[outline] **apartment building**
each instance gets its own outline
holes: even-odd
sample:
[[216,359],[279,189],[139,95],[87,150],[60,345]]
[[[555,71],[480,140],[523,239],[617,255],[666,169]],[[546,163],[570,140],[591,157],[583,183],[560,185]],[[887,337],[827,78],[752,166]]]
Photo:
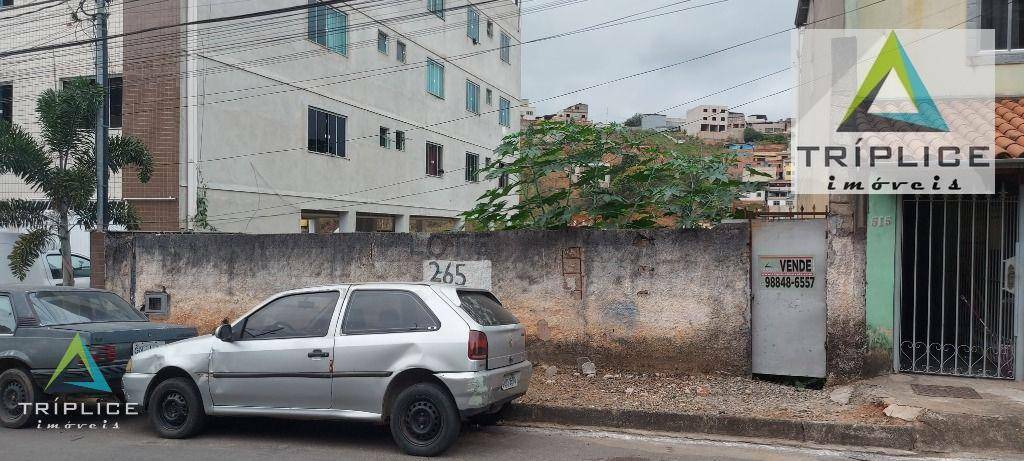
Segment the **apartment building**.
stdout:
[[[112,198],[132,201],[142,216],[144,230],[208,230],[257,233],[450,230],[460,226],[458,215],[471,208],[482,193],[498,183],[481,178],[480,169],[493,160],[493,151],[505,135],[520,129],[520,8],[516,0],[489,2],[426,0],[382,2],[319,2],[312,0],[266,0],[252,3],[227,0],[154,0],[138,3],[115,1],[111,13],[111,34],[127,33],[125,38],[111,41],[111,72],[121,89],[116,106],[123,132],[141,138],[158,164],[153,180],[142,185],[130,177],[112,179]],[[60,50],[60,60],[36,54],[14,58],[25,70],[0,59],[0,82],[13,88],[14,123],[32,125],[35,96],[66,78],[93,74],[91,45]],[[4,33],[4,49],[24,49],[48,38],[42,34]],[[63,40],[90,38],[81,25]],[[28,30],[40,25],[29,15],[17,19]],[[4,180],[3,194],[26,193]],[[52,29],[60,30],[67,17],[53,20]],[[54,16],[53,10],[41,13],[40,20]],[[257,13],[284,9],[270,16]],[[242,15],[238,20],[216,21]]]
[[700,105],[688,110],[686,116],[686,125],[681,129],[684,133],[696,136],[700,139],[708,141],[725,141],[729,139],[728,124],[728,107],[721,105]]

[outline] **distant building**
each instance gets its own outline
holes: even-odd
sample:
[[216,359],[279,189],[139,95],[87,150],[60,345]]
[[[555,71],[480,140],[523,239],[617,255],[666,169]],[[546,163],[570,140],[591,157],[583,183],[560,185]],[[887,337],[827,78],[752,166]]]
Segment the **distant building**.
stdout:
[[668,128],[667,116],[662,114],[642,114],[640,128],[644,130],[649,130],[662,131]]
[[531,121],[536,120],[536,114],[535,116],[536,109],[530,104],[529,100],[525,99],[522,102],[522,107],[520,113],[521,120],[526,121]]
[[681,131],[685,128],[686,122],[686,117],[666,117],[666,124],[669,129],[676,131]]
[[528,118],[524,115],[522,119],[525,126],[538,120],[553,121],[561,121],[565,122],[570,121],[575,123],[590,124],[589,113],[589,105],[582,103],[578,103],[563,109],[557,113],[540,116],[536,116],[531,109],[530,118]]
[[745,142],[744,131],[747,126],[747,122],[743,113],[735,112],[728,112],[727,121],[727,131],[732,139],[741,142]]
[[728,130],[728,107],[720,105],[700,105],[687,111],[686,124],[682,130],[684,133],[696,136],[700,139],[707,141],[713,141],[722,142],[726,141],[730,138]]
[[759,132],[766,134],[786,134],[790,133],[792,124],[792,118],[783,119],[773,122],[764,121],[752,122],[751,123],[748,117],[747,123],[747,127],[751,128]]
[[[780,144],[763,145],[741,144],[735,144],[728,147],[738,151],[737,163],[730,170],[731,175],[740,179],[745,182],[762,182],[766,185],[761,189],[747,194],[739,200],[738,206],[748,209],[759,209],[772,212],[793,211],[795,206],[795,199],[792,189],[792,168],[789,152],[786,145]],[[762,174],[754,174],[751,170]]]

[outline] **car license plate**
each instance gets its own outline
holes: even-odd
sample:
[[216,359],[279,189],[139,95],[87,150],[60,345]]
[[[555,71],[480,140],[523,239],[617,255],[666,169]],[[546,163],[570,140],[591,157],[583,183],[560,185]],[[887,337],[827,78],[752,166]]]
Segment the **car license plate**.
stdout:
[[518,386],[520,374],[517,372],[505,375],[501,388],[501,390],[508,390],[514,388]]
[[133,356],[143,352],[165,345],[165,341],[150,341],[146,342],[139,342],[133,343]]

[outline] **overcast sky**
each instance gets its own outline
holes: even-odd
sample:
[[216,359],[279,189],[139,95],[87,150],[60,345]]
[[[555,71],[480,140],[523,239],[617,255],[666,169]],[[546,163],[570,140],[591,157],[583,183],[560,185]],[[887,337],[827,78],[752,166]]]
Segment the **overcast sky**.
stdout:
[[[589,103],[591,118],[596,121],[622,121],[634,113],[653,113],[787,67],[791,64],[791,35],[787,33],[674,67],[556,99],[541,100],[570,91],[631,74],[681,61],[763,35],[792,27],[797,0],[727,0],[719,3],[627,24],[525,45],[523,59],[523,97],[532,100],[538,115],[552,113],[577,102]],[[522,16],[524,41],[575,30],[660,6],[675,4],[680,0],[582,0],[575,4]],[[791,86],[795,83],[794,73],[789,71],[664,113],[681,117],[689,107],[701,104],[737,105]],[[793,96],[790,92],[735,109],[745,113],[765,113],[772,119],[793,116]],[[636,17],[643,17],[714,2],[720,0],[692,0]],[[523,1],[524,11],[551,0]]]

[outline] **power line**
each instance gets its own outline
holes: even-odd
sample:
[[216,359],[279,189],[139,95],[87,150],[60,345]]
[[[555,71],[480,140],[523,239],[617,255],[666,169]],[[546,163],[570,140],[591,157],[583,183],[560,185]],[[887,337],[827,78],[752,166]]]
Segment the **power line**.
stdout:
[[[713,96],[723,93],[742,86],[774,76],[791,69],[791,67],[787,67],[729,87],[676,105],[663,110],[668,110],[685,105]],[[791,90],[796,87],[792,87],[750,100],[740,104],[730,107],[729,110],[745,106],[757,101],[776,96]],[[459,185],[407,194],[382,200],[386,202],[395,199],[415,195],[451,189],[457,187],[464,187],[472,183],[464,183]],[[342,197],[348,195],[352,195],[367,191],[375,190],[424,179],[421,175],[419,178],[414,178],[389,185],[380,186],[362,191],[357,191],[344,194],[340,194],[333,197]],[[824,18],[808,23],[811,24],[824,21],[884,2],[885,0],[880,0],[830,17]],[[293,214],[292,212],[278,214],[254,216],[240,220],[259,218],[282,216]],[[318,198],[303,202],[293,203],[285,206],[293,206],[297,204],[314,202],[324,200],[332,200],[328,197],[326,198]],[[231,212],[230,214],[238,214],[262,211],[258,209],[238,212]],[[224,221],[229,218],[211,219],[207,221]],[[776,35],[783,32],[779,32],[762,36],[764,38]],[[640,72],[633,76],[645,75],[650,72]],[[342,209],[361,204],[360,202],[354,205],[343,206]],[[723,48],[722,51],[737,47],[735,46]],[[707,56],[717,53],[712,52],[700,56]],[[786,29],[786,32],[797,28],[796,27]],[[669,66],[663,66],[657,69],[662,69]],[[620,81],[620,78],[609,82]],[[688,121],[685,125],[692,123]],[[751,41],[741,43],[750,43]],[[227,213],[221,216],[227,216]]]
[[[276,42],[281,41],[280,37],[272,40],[265,40],[263,44],[255,43],[252,41],[243,42],[204,49],[205,52],[237,48],[247,51],[257,48],[272,45]],[[148,57],[155,57],[157,61],[163,61],[167,63],[177,62],[180,57],[188,56],[190,54],[184,51],[170,56],[165,53],[157,53]],[[428,12],[405,16],[386,18],[381,21],[390,23],[399,20],[403,20],[416,19],[425,15],[433,15],[433,13]],[[311,50],[294,53],[297,57],[303,57],[315,54],[325,54],[332,53],[321,47],[317,47],[315,50]],[[236,64],[243,64],[265,62],[280,62],[281,56],[272,56],[270,57],[264,57],[249,61],[243,61]],[[431,27],[429,28],[415,30],[409,33],[420,34],[426,32],[441,32],[448,29],[444,28]],[[203,70],[205,71],[184,72],[180,72],[181,76],[186,76],[190,73],[195,76],[202,75],[208,75],[216,73],[215,70]],[[376,41],[374,39],[350,44],[350,48],[374,45]],[[350,25],[347,30],[356,30],[364,28],[368,25],[373,25],[368,23],[362,23],[354,25]],[[138,65],[150,62],[133,56],[132,63]],[[25,78],[33,74],[19,73],[21,74],[8,74],[8,76],[16,76],[21,78]],[[305,42],[307,34],[304,32],[300,34],[294,34],[295,37],[301,36]],[[459,6],[448,9],[452,10],[464,8],[466,6]],[[160,75],[173,75],[171,74],[148,74],[149,77]],[[147,82],[138,82],[130,85],[142,85]],[[66,70],[73,68],[65,66],[61,69]],[[200,38],[210,38],[206,34]],[[45,72],[49,73],[50,69],[46,67]],[[178,75],[179,71],[172,74]],[[548,5],[541,5],[542,8]],[[489,0],[492,2],[497,0]]]

